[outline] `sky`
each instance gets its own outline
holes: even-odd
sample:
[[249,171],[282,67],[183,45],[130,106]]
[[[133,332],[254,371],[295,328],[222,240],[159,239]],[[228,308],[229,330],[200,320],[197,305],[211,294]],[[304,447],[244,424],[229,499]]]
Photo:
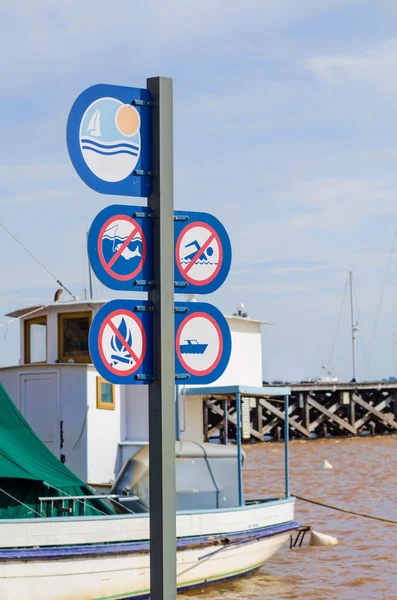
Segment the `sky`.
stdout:
[[[68,114],[76,97],[86,88],[99,82],[145,88],[146,78],[160,75],[174,78],[174,176],[176,209],[208,211],[220,219],[228,230],[233,246],[233,265],[224,286],[206,299],[230,315],[241,301],[250,317],[274,323],[263,327],[263,379],[299,380],[324,374],[331,366],[338,377],[352,378],[349,295],[346,286],[349,271],[353,271],[355,316],[361,329],[356,339],[358,379],[377,379],[397,374],[397,263],[394,243],[397,227],[397,170],[396,119],[397,71],[396,2],[392,0],[264,0],[200,0],[151,0],[81,1],[73,0],[3,0],[0,7],[0,219],[58,279],[82,299],[88,284],[86,234],[95,215],[108,204],[145,204],[145,200],[101,195],[89,189],[76,174],[68,156],[65,133]],[[0,323],[7,321],[5,314],[13,309],[51,301],[58,284],[6,232],[0,228]],[[0,364],[16,363],[19,356],[19,323],[0,327]],[[93,294],[102,299],[116,296],[96,281]]]

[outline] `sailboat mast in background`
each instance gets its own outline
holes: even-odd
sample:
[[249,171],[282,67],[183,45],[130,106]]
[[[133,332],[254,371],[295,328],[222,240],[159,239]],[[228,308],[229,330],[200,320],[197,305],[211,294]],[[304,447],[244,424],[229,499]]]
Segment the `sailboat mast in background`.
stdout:
[[352,350],[352,362],[353,380],[356,381],[356,370],[355,349],[355,340],[356,334],[359,330],[359,326],[357,322],[355,322],[354,317],[353,291],[353,275],[352,271],[349,272],[350,294],[351,318],[351,328]]

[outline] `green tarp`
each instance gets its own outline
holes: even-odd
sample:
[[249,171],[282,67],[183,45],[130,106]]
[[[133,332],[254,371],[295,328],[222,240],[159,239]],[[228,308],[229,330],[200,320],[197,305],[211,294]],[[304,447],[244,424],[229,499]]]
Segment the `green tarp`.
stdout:
[[[0,518],[15,518],[38,517],[37,512],[41,512],[38,497],[91,495],[92,491],[59,460],[36,435],[29,426],[12,401],[2,384],[0,384]],[[99,500],[93,500],[86,503],[84,514],[93,515],[98,515],[102,513],[113,514],[112,510]],[[74,502],[74,514],[81,514],[84,504],[80,502]]]

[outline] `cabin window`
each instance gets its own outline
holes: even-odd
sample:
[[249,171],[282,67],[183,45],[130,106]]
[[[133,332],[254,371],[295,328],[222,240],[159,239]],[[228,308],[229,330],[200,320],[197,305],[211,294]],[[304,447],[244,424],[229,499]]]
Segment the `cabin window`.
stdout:
[[64,313],[58,315],[58,358],[60,362],[66,362],[91,363],[88,344],[88,337],[91,320],[91,312],[77,312],[75,313]]
[[24,360],[25,364],[36,363],[45,363],[47,359],[47,320],[45,316],[34,318],[25,321],[24,326]]
[[115,410],[114,385],[108,382],[101,377],[97,377],[97,408],[102,409]]

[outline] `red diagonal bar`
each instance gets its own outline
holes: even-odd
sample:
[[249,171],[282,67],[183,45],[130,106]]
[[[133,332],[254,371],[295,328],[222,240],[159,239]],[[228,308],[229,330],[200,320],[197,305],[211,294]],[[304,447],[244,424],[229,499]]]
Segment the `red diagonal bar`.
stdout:
[[136,363],[138,363],[140,359],[137,356],[131,347],[120,333],[111,320],[110,318],[107,322],[107,323],[124,347],[128,352]]
[[215,234],[213,233],[212,233],[202,247],[200,248],[192,259],[184,269],[182,268],[183,272],[186,273],[192,268],[199,258],[205,251],[211,243],[215,238]]
[[129,235],[111,259],[108,264],[108,266],[110,269],[117,260],[124,250],[128,245],[133,237],[137,226],[133,226],[132,232]]

